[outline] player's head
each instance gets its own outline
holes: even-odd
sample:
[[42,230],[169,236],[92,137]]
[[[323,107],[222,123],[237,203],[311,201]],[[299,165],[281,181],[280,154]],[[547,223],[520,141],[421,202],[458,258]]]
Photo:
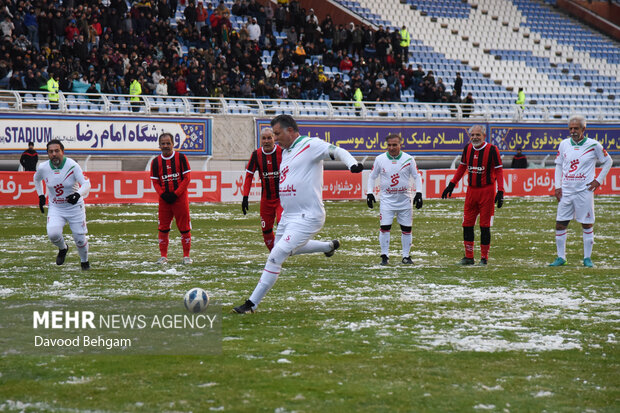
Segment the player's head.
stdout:
[[56,167],[60,166],[64,157],[64,146],[60,140],[54,139],[47,142],[47,152],[51,163]]
[[158,140],[159,142],[159,146],[163,156],[168,157],[172,155],[173,151],[173,138],[172,134],[168,132],[165,132],[160,135]]
[[587,123],[585,117],[580,115],[572,115],[569,119],[568,125],[569,129],[569,133],[573,141],[576,143],[580,142],[583,138],[583,135],[585,131]]
[[272,151],[275,145],[274,139],[273,132],[272,128],[268,127],[261,129],[260,136],[260,144],[264,151],[268,153]]
[[281,114],[272,119],[271,124],[275,141],[284,149],[288,149],[299,135],[299,128],[292,116],[285,114]]
[[385,138],[387,145],[388,152],[391,156],[395,157],[399,155],[401,150],[402,140],[401,136],[397,134],[390,134]]
[[474,125],[469,128],[468,132],[472,143],[475,148],[477,148],[483,145],[485,140],[486,134],[485,127],[482,125]]

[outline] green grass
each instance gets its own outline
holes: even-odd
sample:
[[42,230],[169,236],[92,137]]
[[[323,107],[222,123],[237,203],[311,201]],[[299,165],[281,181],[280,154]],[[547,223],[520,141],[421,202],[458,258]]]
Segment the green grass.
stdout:
[[[32,356],[0,355],[0,411],[221,411],[244,412],[264,411],[337,412],[364,411],[618,411],[620,404],[618,343],[620,252],[620,203],[617,197],[598,197],[593,270],[582,267],[581,229],[574,221],[569,228],[567,266],[556,269],[545,266],[555,258],[554,229],[556,202],[550,198],[510,199],[496,215],[488,268],[455,266],[462,256],[462,200],[428,200],[414,218],[413,266],[399,266],[400,230],[392,230],[391,267],[378,266],[378,210],[369,210],[362,201],[327,203],[327,222],[317,239],[340,239],[343,247],[330,259],[321,254],[292,257],[285,262],[283,272],[255,315],[228,315],[227,310],[247,299],[257,282],[267,255],[260,233],[257,203],[244,217],[238,205],[192,205],[194,266],[182,267],[179,232],[171,231],[170,266],[166,271],[152,264],[159,257],[156,236],[156,206],[87,207],[92,271],[81,273],[75,247],[61,269],[54,264],[56,251],[46,238],[44,218],[35,207],[0,209],[0,295],[3,300],[61,300],[83,296],[121,301],[179,299],[190,287],[203,286],[224,307],[222,354],[211,356]],[[476,262],[479,257],[479,234],[476,230]],[[67,226],[65,237],[73,245]]]

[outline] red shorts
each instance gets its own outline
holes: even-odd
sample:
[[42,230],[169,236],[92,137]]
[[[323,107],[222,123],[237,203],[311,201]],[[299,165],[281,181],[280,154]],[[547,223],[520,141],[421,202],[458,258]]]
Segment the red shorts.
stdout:
[[176,225],[180,232],[184,233],[191,230],[191,225],[189,209],[189,201],[186,193],[185,195],[177,199],[173,204],[169,204],[160,198],[159,200],[158,219],[158,229],[161,231],[169,231],[171,227],[171,224],[173,217],[176,221]]
[[282,208],[279,199],[275,199],[273,200],[261,200],[260,205],[261,226],[263,233],[270,233],[273,229],[274,223],[276,220],[279,222],[282,212]]
[[480,215],[480,219],[479,223],[480,227],[490,227],[492,224],[494,213],[494,207],[495,189],[494,185],[488,185],[482,188],[472,187],[468,187],[465,199],[464,210],[463,227],[473,227],[476,222],[477,216]]

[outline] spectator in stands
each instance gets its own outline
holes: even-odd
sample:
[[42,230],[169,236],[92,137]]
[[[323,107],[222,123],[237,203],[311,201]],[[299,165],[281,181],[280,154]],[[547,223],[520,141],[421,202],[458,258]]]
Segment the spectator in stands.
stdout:
[[522,153],[522,149],[523,148],[519,147],[515,155],[512,160],[511,167],[511,168],[516,169],[523,169],[528,167],[528,162],[526,156]]
[[168,94],[168,85],[165,77],[161,77],[157,85],[155,90],[155,94],[161,96],[167,96]]
[[410,40],[410,35],[404,24],[399,32],[400,36],[400,43],[401,51],[400,53],[402,57],[403,61],[407,61],[408,59]]
[[54,110],[59,108],[59,82],[58,84],[59,77],[58,73],[53,73],[50,77],[47,83],[48,96],[48,100],[50,105],[50,109]]
[[15,26],[11,19],[11,18],[8,14],[0,24],[0,31],[2,32],[3,38],[11,38],[14,30],[15,30]]
[[456,117],[458,113],[457,104],[461,103],[461,101],[457,93],[456,89],[454,89],[451,94],[448,98],[447,100],[450,104],[451,102],[450,109],[450,113],[451,117]]
[[462,109],[463,117],[465,118],[469,118],[473,110],[474,100],[471,92],[467,94],[465,98],[462,102]]
[[413,77],[415,81],[420,82],[424,78],[425,74],[424,70],[422,69],[422,65],[418,64],[416,70],[413,71]]
[[251,18],[251,20],[247,27],[249,36],[249,39],[252,41],[258,42],[260,38],[261,34],[261,29],[257,22],[257,18]]
[[198,5],[196,9],[196,28],[199,34],[200,33],[202,32],[202,28],[207,24],[208,13],[206,9],[204,7],[202,2],[198,2]]
[[518,90],[518,97],[515,103],[522,109],[524,109],[524,107],[526,99],[525,95],[524,90],[521,86]]
[[456,74],[456,78],[454,84],[453,89],[456,93],[457,97],[459,97],[460,98],[462,91],[463,80],[459,71]]
[[130,100],[131,102],[132,112],[139,112],[140,108],[140,100],[141,100],[140,96],[142,93],[142,86],[138,78],[134,78],[131,83],[129,89],[129,93],[131,96]]
[[20,159],[20,163],[24,171],[36,171],[37,164],[38,160],[38,155],[34,147],[34,142],[28,142],[28,149],[22,153]]

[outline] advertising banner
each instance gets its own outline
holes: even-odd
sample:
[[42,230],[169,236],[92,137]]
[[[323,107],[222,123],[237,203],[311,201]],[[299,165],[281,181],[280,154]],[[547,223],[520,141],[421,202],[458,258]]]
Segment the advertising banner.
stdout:
[[[358,121],[308,120],[298,119],[297,123],[301,134],[322,139],[334,145],[345,149],[355,156],[371,155],[375,156],[388,150],[385,137],[391,134],[399,134],[403,139],[403,151],[412,153],[416,156],[425,155],[456,155],[461,153],[464,146],[469,140],[467,130],[472,124],[460,123],[450,123],[388,122]],[[256,136],[257,148],[259,144],[259,133],[264,128],[270,126],[270,119],[256,119]]]
[[[152,186],[148,172],[89,172],[84,173],[91,182],[91,191],[84,201],[88,204],[151,203],[157,202],[157,196]],[[188,188],[190,202],[241,202],[243,179],[246,171],[214,171],[210,172],[192,171],[192,180]],[[551,196],[554,192],[554,169],[504,169],[505,196]],[[0,206],[38,205],[38,199],[32,180],[33,172],[0,172]],[[365,198],[365,184],[369,171],[359,174],[353,174],[347,171],[330,171],[324,171],[323,196],[325,200],[341,200],[346,199],[357,200]],[[442,192],[454,174],[456,170],[421,170],[424,198],[440,198]],[[620,168],[612,168],[608,175],[596,194],[607,194],[620,195]],[[250,194],[250,201],[260,201],[260,182],[256,173]],[[452,197],[463,197],[467,188],[465,176],[454,189]]]
[[[566,124],[489,124],[490,142],[496,145],[502,151],[509,153],[516,152],[517,148],[522,148],[523,153],[532,155],[549,154],[555,155],[561,141],[569,137],[569,131]],[[620,154],[620,124],[588,124],[584,135],[598,141],[609,153]]]
[[8,114],[0,114],[0,153],[22,153],[27,147],[27,142],[34,142],[36,150],[45,151],[46,143],[53,139],[61,140],[68,154],[115,155],[156,155],[160,153],[158,146],[158,137],[163,132],[170,132],[174,138],[174,147],[187,155],[212,155],[212,119],[191,119],[154,117],[70,116],[64,116]]

